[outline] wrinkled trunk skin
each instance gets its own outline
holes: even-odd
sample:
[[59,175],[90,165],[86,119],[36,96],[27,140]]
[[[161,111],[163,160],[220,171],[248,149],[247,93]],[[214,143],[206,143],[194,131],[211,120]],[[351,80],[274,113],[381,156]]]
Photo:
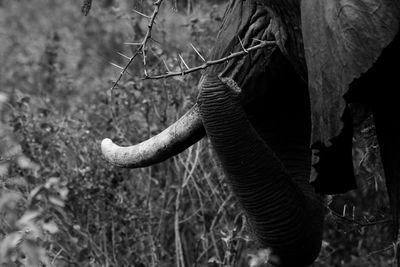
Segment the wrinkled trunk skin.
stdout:
[[[223,65],[213,66],[207,70],[200,84],[198,102],[201,117],[207,134],[222,164],[231,187],[248,217],[253,234],[262,248],[270,248],[280,261],[280,266],[307,266],[313,262],[319,253],[322,238],[323,216],[322,200],[315,193],[309,182],[311,163],[310,138],[311,128],[308,92],[305,73],[298,70],[306,70],[300,57],[294,57],[302,48],[301,37],[298,42],[292,43],[298,48],[292,48],[289,43],[284,43],[282,52],[276,49],[270,49],[263,52],[261,59],[250,56],[238,62],[230,61]],[[256,34],[258,39],[270,40],[277,37],[276,26],[271,27],[271,23],[280,23],[274,15],[284,11],[277,8],[275,13],[271,8],[264,5],[262,1],[232,1],[226,12],[217,45],[212,54],[213,59],[225,56],[231,51],[237,51],[239,45],[236,35],[243,40],[252,40]],[[233,90],[220,81],[227,77],[233,79],[242,89],[242,95],[238,96]],[[289,38],[298,38],[299,33],[295,31]],[[259,64],[260,60],[267,63]]]
[[[300,164],[288,164],[289,170],[266,143],[249,121],[236,95],[217,77],[210,74],[204,78],[198,100],[201,116],[208,136],[220,160],[225,171],[230,185],[249,219],[251,229],[262,247],[271,249],[274,255],[278,256],[281,266],[307,266],[313,262],[317,256],[321,245],[323,213],[320,200],[308,183],[309,171],[305,170],[303,163],[309,162],[310,158],[300,158]],[[308,147],[301,146],[296,138],[289,133],[284,133],[288,144],[285,152],[281,151],[281,155],[299,152],[304,155]],[[294,174],[298,176],[292,178],[290,174]],[[294,146],[291,151],[290,142]],[[291,159],[285,161],[290,163]]]
[[231,187],[249,218],[252,231],[262,247],[271,249],[279,258],[282,266],[307,266],[313,262],[320,249],[323,219],[322,201],[309,184],[309,179],[311,164],[311,152],[309,148],[310,134],[310,112],[307,86],[297,74],[279,50],[269,56],[269,66],[262,75],[252,77],[248,82],[259,89],[260,93],[247,105],[243,106],[235,93],[209,71],[200,86],[200,93],[198,101],[200,112],[206,132],[222,164]]

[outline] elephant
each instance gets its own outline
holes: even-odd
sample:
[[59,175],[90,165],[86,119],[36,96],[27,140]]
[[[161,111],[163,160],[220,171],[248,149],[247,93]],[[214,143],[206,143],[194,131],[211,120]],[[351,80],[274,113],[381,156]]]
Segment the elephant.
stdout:
[[211,58],[217,59],[255,44],[260,40],[275,41],[276,46],[268,46],[222,64],[209,67],[202,75],[198,87],[199,92],[196,104],[181,118],[159,134],[137,145],[125,147],[118,146],[109,139],[104,139],[101,146],[103,154],[108,161],[118,166],[132,168],[145,167],[165,160],[179,153],[205,136],[209,139],[226,175],[229,184],[248,219],[249,228],[261,247],[271,251],[274,266],[307,266],[313,263],[318,255],[321,247],[325,211],[324,195],[342,193],[355,188],[352,160],[352,141],[353,131],[371,112],[374,117],[393,217],[394,232],[393,239],[397,242],[400,190],[400,119],[392,114],[399,114],[394,87],[400,84],[396,76],[396,63],[400,62],[400,34],[398,34],[400,17],[400,4],[395,0],[348,0],[344,1],[316,0],[231,0],[228,4]]

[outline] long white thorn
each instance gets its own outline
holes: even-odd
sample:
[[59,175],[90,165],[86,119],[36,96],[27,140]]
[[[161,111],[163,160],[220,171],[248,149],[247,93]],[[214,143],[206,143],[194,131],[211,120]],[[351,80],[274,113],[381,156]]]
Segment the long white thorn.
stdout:
[[131,45],[138,46],[142,45],[142,43],[134,42],[127,42],[123,44],[127,45]]
[[168,66],[164,58],[162,58],[162,60],[167,70],[167,73],[171,72],[170,71]]
[[145,14],[134,9],[133,10],[134,12],[148,19],[152,19],[150,18],[152,17]]
[[201,59],[205,62],[206,62],[205,58],[204,58],[192,43],[190,43],[190,44],[193,49]]
[[124,68],[114,63],[110,62],[109,62],[111,65],[122,70],[124,70]]
[[248,53],[248,50],[245,48],[243,43],[240,37],[238,36],[239,41],[242,48],[245,53]]
[[181,61],[187,69],[191,69],[189,67],[184,60],[180,54],[178,54],[179,57]]
[[122,53],[118,52],[116,53],[123,57],[129,60],[131,60],[131,57],[128,56]]

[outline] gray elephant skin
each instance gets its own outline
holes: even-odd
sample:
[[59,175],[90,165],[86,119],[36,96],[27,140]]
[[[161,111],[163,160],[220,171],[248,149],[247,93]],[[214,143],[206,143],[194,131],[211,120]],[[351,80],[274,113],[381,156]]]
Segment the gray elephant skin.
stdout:
[[[260,40],[275,41],[277,45],[263,48],[220,65],[212,66],[204,72],[198,87],[199,93],[196,105],[174,124],[158,135],[135,146],[123,147],[117,146],[109,139],[103,140],[102,151],[108,161],[119,166],[134,168],[148,166],[164,160],[179,153],[205,136],[209,138],[226,174],[227,180],[248,219],[250,229],[261,248],[271,249],[276,266],[308,266],[314,262],[320,251],[323,230],[324,208],[323,194],[341,193],[355,188],[352,160],[352,142],[353,130],[366,116],[355,116],[358,110],[371,111],[374,117],[393,217],[394,232],[393,237],[397,241],[400,167],[400,107],[395,93],[400,87],[398,72],[400,59],[399,8],[397,1],[379,1],[392,10],[385,21],[386,33],[379,30],[382,25],[380,13],[373,17],[376,27],[370,29],[359,21],[364,18],[360,15],[355,21],[347,14],[343,21],[330,21],[327,11],[341,6],[326,8],[323,4],[329,5],[330,1],[277,1],[233,0],[228,4],[216,44],[209,59],[217,59],[243,49],[240,39],[245,47],[253,46]],[[312,32],[301,27],[312,27],[307,16],[307,10],[324,10],[326,16],[320,16],[326,25],[321,34],[321,46],[324,40],[339,40],[334,48],[327,46],[327,51],[336,57],[332,60],[315,50]],[[361,37],[366,42],[379,33],[376,39],[379,45],[367,45],[358,50],[346,49],[360,40],[343,29],[352,24],[369,32]],[[370,8],[374,1],[348,1],[343,4],[351,4],[363,12]],[[344,68],[337,67],[336,58],[344,64]],[[363,67],[353,66],[352,62],[361,62]],[[340,38],[348,42],[341,48]],[[360,52],[371,49],[367,56]],[[346,70],[339,73],[338,69]]]

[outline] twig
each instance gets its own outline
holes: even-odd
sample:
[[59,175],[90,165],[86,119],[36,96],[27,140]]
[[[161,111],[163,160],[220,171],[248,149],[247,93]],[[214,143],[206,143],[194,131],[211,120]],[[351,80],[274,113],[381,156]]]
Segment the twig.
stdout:
[[119,76],[113,85],[111,89],[112,90],[117,86],[122,77],[136,57],[138,55],[142,52],[143,59],[145,76],[147,76],[146,63],[146,51],[145,51],[148,40],[151,39],[151,34],[154,23],[160,9],[160,5],[162,4],[163,0],[158,0],[154,2],[154,8],[153,12],[151,16],[144,15],[143,13],[137,11],[135,12],[147,18],[149,18],[149,22],[147,31],[144,38],[143,39],[139,44],[139,45],[134,54],[132,57],[130,57],[129,61],[121,71]]
[[63,251],[62,247],[54,256],[52,262],[51,260],[51,265],[54,265],[58,257],[60,256],[61,252],[63,252]]
[[261,41],[260,44],[251,47],[238,52],[232,53],[231,55],[215,60],[207,61],[203,64],[192,68],[188,68],[188,69],[175,72],[167,72],[166,74],[153,76],[146,75],[143,79],[161,79],[176,76],[181,76],[194,72],[208,68],[210,66],[222,63],[226,61],[234,58],[243,56],[247,54],[252,51],[260,49],[269,45],[274,45],[277,43],[274,41]]
[[389,246],[378,250],[373,251],[366,255],[369,257],[379,253],[387,251],[393,249],[395,246],[395,244],[393,244]]
[[175,241],[175,245],[176,261],[177,267],[183,267],[185,266],[183,256],[182,248],[182,244],[180,236],[179,225],[179,213],[180,201],[182,190],[183,190],[181,186],[179,186],[177,192],[175,203],[175,208],[174,225]]
[[390,219],[386,219],[372,222],[363,222],[352,219],[345,216],[343,216],[336,212],[330,209],[329,209],[332,215],[350,223],[354,224],[360,227],[364,227],[376,225],[381,224],[390,223],[391,221]]
[[225,200],[224,202],[219,208],[212,222],[209,230],[210,232],[211,239],[213,244],[217,259],[221,262],[222,262],[222,258],[221,258],[214,233],[214,229],[216,225],[219,220],[222,213],[225,209],[228,204],[232,198],[232,194],[230,194]]
[[[144,71],[144,79],[161,79],[176,76],[182,76],[194,72],[208,68],[210,66],[223,63],[224,62],[231,59],[243,56],[254,50],[260,49],[269,45],[276,45],[276,41],[265,41],[257,39],[253,39],[260,43],[256,45],[248,48],[245,48],[242,40],[238,37],[242,50],[238,52],[233,53],[230,55],[216,60],[206,61],[204,57],[200,53],[192,44],[190,44],[196,53],[205,63],[199,66],[191,68],[190,69],[188,65],[180,55],[179,65],[180,71],[170,72],[167,66],[166,67],[167,71],[165,74],[152,76],[148,74],[147,70],[147,66],[146,49],[149,39],[152,39],[151,36],[152,31],[155,20],[159,12],[163,0],[156,0],[153,4],[155,7],[151,16],[146,15],[136,10],[133,11],[149,20],[148,29],[142,41],[135,43],[124,43],[130,45],[137,45],[138,47],[132,57],[127,56],[121,53],[117,53],[130,61],[123,67],[113,63],[110,63],[117,68],[121,70],[121,71],[117,79],[114,83],[111,89],[112,90],[116,87],[123,76],[127,71],[128,68],[139,54],[142,54],[143,59]],[[182,68],[181,64],[183,64],[186,69]],[[164,60],[164,64],[167,65]]]

